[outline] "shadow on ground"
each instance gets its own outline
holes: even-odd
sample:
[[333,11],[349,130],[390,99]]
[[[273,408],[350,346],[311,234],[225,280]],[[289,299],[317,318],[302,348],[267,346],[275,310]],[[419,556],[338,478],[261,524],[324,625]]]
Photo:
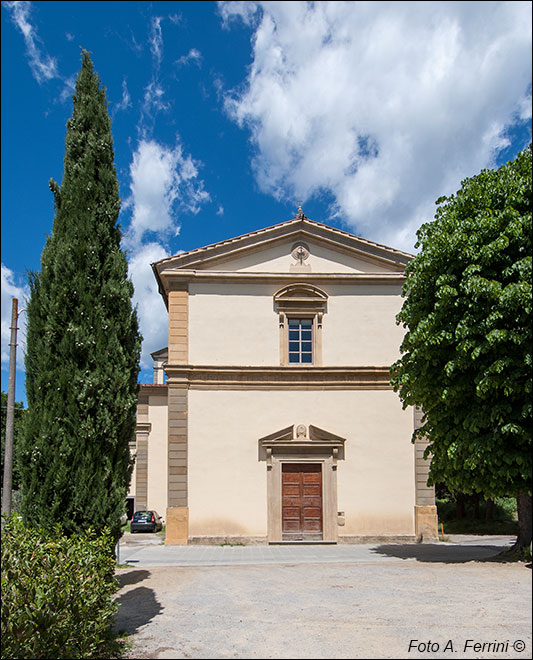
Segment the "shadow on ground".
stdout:
[[133,570],[126,573],[123,573],[116,576],[117,580],[119,584],[119,588],[123,588],[125,586],[138,583],[147,578],[151,575],[150,571],[146,570]]
[[391,545],[379,545],[372,549],[374,553],[402,559],[414,559],[421,562],[446,563],[464,563],[472,561],[487,562],[517,561],[517,558],[507,558],[501,553],[507,548],[500,545],[467,545],[459,546],[439,544],[429,544]]
[[[115,617],[114,629],[124,634],[130,635],[137,632],[141,627],[147,624],[158,615],[162,613],[163,608],[156,598],[153,590],[146,587],[140,586],[130,590],[118,597],[115,601],[118,605],[118,611]],[[135,570],[117,576],[120,586],[120,588],[140,582],[150,576],[150,572],[146,570]]]

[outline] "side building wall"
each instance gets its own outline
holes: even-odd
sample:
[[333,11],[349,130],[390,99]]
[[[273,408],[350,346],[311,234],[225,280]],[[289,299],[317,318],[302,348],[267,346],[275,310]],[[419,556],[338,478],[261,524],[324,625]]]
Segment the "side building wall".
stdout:
[[167,505],[167,490],[166,486],[167,466],[167,435],[168,401],[166,385],[141,385],[138,401],[137,412],[137,424],[134,472],[132,476],[132,482],[135,499],[135,510],[154,509],[164,518]]

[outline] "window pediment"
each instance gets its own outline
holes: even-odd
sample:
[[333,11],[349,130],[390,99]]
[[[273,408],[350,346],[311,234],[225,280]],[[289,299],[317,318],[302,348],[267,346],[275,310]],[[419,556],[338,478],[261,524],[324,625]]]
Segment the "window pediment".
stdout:
[[277,291],[274,295],[274,301],[278,311],[283,311],[286,309],[295,309],[310,308],[316,311],[320,310],[325,311],[328,297],[326,293],[321,289],[313,285],[302,283],[288,285]]

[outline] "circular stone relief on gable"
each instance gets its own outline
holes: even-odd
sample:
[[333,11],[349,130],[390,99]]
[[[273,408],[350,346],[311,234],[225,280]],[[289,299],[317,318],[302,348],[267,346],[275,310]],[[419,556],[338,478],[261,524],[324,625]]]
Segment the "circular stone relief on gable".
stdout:
[[304,242],[299,242],[294,244],[291,251],[291,255],[295,260],[301,264],[306,260],[307,260],[310,254],[309,248]]
[[306,436],[306,426],[301,424],[299,425],[298,425],[296,429],[296,433],[297,439],[305,438]]

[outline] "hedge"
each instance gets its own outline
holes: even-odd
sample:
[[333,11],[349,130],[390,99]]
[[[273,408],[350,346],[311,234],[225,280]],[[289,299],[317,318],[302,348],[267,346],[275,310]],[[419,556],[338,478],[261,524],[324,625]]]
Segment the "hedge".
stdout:
[[57,526],[53,532],[25,528],[19,516],[12,516],[3,529],[1,557],[2,561],[1,582],[2,599],[1,610],[2,659],[51,658],[86,658],[107,657],[112,637],[111,628],[117,607],[112,598],[119,585],[114,577],[115,563],[112,538],[108,535],[98,537],[91,531],[67,538]]

